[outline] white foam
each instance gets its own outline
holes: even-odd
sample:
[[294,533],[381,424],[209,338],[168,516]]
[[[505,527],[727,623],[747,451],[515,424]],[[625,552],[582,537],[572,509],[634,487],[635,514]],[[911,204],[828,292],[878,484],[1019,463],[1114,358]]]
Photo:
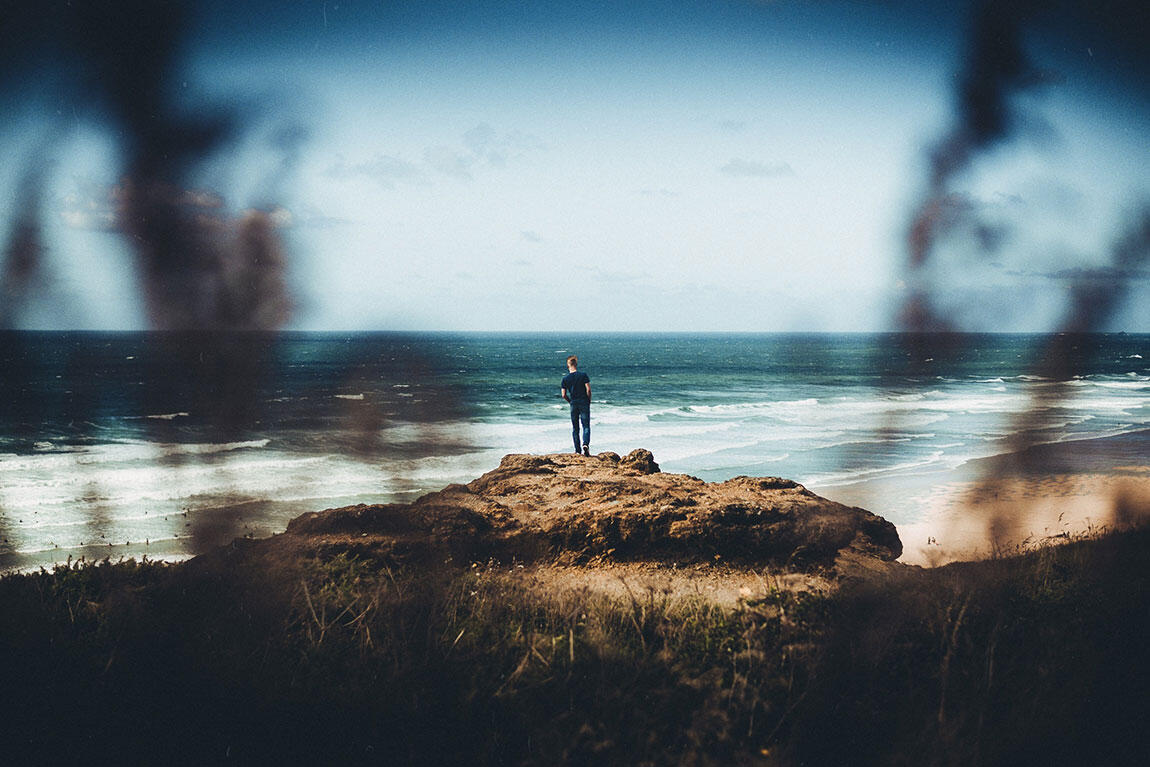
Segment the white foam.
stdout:
[[695,413],[749,413],[758,412],[791,414],[803,409],[810,408],[818,405],[819,401],[813,397],[799,400],[754,402],[712,405],[704,405],[688,406],[685,411]]
[[918,460],[905,462],[885,467],[854,471],[811,476],[799,480],[801,484],[812,486],[834,486],[846,484],[850,484],[879,476],[887,476],[922,469],[927,467],[956,466],[965,459],[953,464],[954,459],[944,462],[943,458],[944,454],[941,450],[931,453],[928,457]]
[[1150,397],[1123,397],[1111,395],[1095,396],[1078,397],[1078,400],[1085,400],[1085,405],[1090,409],[1096,411],[1130,411],[1150,406]]
[[1135,380],[1133,381],[1094,381],[1090,382],[1092,385],[1103,388],[1112,389],[1135,390],[1150,389],[1150,380]]

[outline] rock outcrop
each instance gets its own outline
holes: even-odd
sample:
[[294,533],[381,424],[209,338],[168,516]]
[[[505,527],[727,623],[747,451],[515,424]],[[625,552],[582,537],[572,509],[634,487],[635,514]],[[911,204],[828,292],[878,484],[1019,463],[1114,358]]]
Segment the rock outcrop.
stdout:
[[341,547],[355,546],[401,558],[444,553],[473,561],[490,558],[575,564],[606,561],[723,562],[728,564],[866,570],[894,561],[903,549],[894,526],[878,516],[819,497],[790,479],[740,477],[713,484],[688,475],[662,473],[649,450],[636,450],[624,457],[606,451],[590,458],[571,454],[505,456],[499,467],[465,485],[452,485],[408,504],[362,505],[306,514],[290,522],[286,534]]

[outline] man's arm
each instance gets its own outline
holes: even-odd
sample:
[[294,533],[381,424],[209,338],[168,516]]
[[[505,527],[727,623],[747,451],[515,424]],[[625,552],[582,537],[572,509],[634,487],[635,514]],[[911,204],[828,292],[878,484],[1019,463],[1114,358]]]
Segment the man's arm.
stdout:
[[561,387],[561,397],[566,401],[570,401],[569,397],[565,388]]
[[587,398],[590,403],[591,397],[591,385],[589,381],[585,384],[586,388]]

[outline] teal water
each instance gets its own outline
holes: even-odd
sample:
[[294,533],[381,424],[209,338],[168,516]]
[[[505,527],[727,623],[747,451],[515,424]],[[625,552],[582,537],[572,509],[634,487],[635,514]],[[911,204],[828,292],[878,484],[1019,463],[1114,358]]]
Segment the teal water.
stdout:
[[[593,383],[592,450],[625,453],[639,446],[652,450],[663,469],[718,480],[741,474],[786,476],[824,493],[861,480],[917,476],[1031,444],[1066,443],[1137,434],[1150,428],[1150,336],[1117,334],[1061,338],[1064,365],[1052,366],[1047,356],[1056,338],[1028,335],[909,336],[894,334],[679,334],[298,334],[228,337],[199,334],[3,333],[0,341],[0,567],[127,553],[177,558],[234,535],[270,535],[299,513],[343,504],[407,499],[487,471],[507,452],[553,452],[570,450],[570,426],[558,391],[567,354],[577,354]],[[1134,461],[1145,462],[1145,439],[1118,441]],[[884,510],[896,523],[913,521],[914,508]]]

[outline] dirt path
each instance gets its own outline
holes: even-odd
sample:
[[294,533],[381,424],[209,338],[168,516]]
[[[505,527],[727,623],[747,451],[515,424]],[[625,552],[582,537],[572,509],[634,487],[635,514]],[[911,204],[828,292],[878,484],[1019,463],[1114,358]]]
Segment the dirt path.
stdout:
[[764,599],[774,591],[828,591],[832,586],[828,579],[812,574],[737,568],[721,565],[692,565],[681,567],[656,563],[607,563],[595,566],[542,565],[520,568],[522,575],[533,588],[558,596],[568,592],[587,591],[623,600],[634,599],[645,602],[648,598],[676,600],[696,597],[728,607],[737,606],[740,601],[755,601]]

